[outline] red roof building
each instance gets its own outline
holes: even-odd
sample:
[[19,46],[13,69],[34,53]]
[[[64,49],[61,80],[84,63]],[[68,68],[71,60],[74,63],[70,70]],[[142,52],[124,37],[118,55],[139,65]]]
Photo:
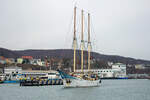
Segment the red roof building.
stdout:
[[33,57],[31,56],[22,56],[23,59],[33,59]]

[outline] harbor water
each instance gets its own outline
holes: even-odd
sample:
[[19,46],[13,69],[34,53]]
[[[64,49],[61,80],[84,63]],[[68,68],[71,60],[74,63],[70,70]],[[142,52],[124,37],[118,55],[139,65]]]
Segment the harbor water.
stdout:
[[34,86],[20,87],[19,84],[0,84],[0,100],[150,100],[150,80],[142,79],[134,80],[128,79],[130,80],[102,80],[102,84],[100,87],[84,88],[72,88],[66,89],[62,88],[63,87],[59,85],[51,86]]

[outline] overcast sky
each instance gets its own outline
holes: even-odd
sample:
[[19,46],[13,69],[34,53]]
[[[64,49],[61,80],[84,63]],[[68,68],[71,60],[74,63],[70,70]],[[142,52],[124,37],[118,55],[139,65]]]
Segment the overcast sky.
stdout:
[[[0,47],[16,50],[31,49],[54,49],[71,48],[72,44],[72,40],[73,32],[72,34],[73,20],[73,6],[76,2],[77,7],[82,8],[91,13],[92,21],[92,32],[91,32],[94,51],[104,54],[113,55],[118,55],[137,58],[150,60],[150,0],[0,0]],[[78,9],[79,15],[80,13]]]

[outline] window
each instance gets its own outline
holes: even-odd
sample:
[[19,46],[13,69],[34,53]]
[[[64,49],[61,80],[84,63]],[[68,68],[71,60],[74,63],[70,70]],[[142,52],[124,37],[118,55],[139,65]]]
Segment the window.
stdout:
[[57,75],[54,73],[48,73],[48,75]]

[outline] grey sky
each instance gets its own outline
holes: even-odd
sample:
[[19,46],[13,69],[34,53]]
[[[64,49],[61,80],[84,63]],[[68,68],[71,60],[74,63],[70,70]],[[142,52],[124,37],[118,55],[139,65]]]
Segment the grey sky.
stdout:
[[[71,33],[72,26],[71,21],[73,14],[73,10],[74,0],[0,0],[0,47],[4,47],[10,49],[52,49],[71,48],[72,37],[73,33]],[[150,44],[149,46],[150,40],[150,0],[77,0],[77,6],[91,12],[93,28],[92,39],[95,45],[94,50],[100,53],[107,54],[138,58],[150,60]]]

